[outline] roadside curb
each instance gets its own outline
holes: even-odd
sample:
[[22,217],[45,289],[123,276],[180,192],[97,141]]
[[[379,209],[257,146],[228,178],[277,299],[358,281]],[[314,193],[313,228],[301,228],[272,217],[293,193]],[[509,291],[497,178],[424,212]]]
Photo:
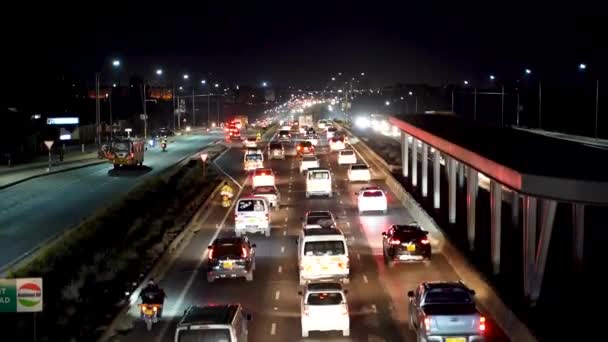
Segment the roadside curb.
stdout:
[[103,335],[96,341],[101,342],[109,341],[121,332],[116,329],[123,318],[127,315],[132,306],[136,303],[145,284],[152,278],[157,282],[162,279],[169,268],[195,234],[199,231],[196,227],[207,220],[212,211],[207,210],[221,189],[223,183],[221,180],[213,190],[208,197],[186,224],[185,228],[179,233],[167,247],[159,259],[131,295],[129,301],[115,317],[105,330]]
[[11,187],[18,184],[34,179],[50,175],[55,174],[61,173],[74,170],[91,166],[99,165],[104,163],[108,163],[107,159],[102,161],[98,161],[92,162],[82,165],[74,166],[54,171],[37,174],[23,178],[19,180],[6,184],[0,185],[0,190]]
[[[405,189],[390,172],[385,169],[381,170],[386,176],[385,183],[391,189],[404,207],[409,210],[413,218],[438,241],[437,247],[461,279],[475,289],[479,305],[494,318],[499,327],[504,331],[511,341],[525,341],[536,342],[537,340],[531,332],[504,303],[488,282],[484,275],[471,264],[446,237],[436,222]],[[381,158],[359,138],[357,145],[370,156],[375,159]],[[355,136],[349,132],[351,136]]]

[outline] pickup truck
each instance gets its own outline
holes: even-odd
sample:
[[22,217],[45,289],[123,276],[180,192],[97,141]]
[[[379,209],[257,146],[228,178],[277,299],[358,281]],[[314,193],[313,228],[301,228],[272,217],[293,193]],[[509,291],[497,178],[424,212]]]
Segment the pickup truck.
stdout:
[[474,298],[475,292],[461,282],[424,282],[414,291],[408,291],[409,303],[409,319],[410,327],[416,332],[418,341],[439,342],[480,342],[485,341],[486,320],[476,309]]

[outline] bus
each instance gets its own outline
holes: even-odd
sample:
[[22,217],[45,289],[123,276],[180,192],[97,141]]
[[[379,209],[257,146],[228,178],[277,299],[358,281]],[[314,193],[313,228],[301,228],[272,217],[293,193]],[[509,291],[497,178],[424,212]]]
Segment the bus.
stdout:
[[116,169],[122,166],[143,166],[145,147],[145,142],[143,139],[129,138],[123,138],[119,139],[116,139],[112,141],[110,148],[109,158],[113,165],[114,169]]

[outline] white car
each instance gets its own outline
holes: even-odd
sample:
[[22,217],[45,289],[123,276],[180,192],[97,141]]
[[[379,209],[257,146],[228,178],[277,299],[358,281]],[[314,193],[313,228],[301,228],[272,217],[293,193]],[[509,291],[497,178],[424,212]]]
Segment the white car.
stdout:
[[244,142],[245,147],[250,148],[257,148],[258,145],[257,144],[258,142],[256,137],[248,137]]
[[345,144],[343,139],[331,138],[333,139],[329,139],[330,150],[333,151],[337,151],[342,150],[345,148]]
[[318,137],[314,135],[309,135],[305,138],[305,142],[306,141],[310,142],[313,146],[317,146],[319,141]]
[[254,171],[252,178],[252,187],[255,188],[262,186],[275,186],[275,176],[271,168],[259,168]]
[[388,209],[386,196],[383,190],[376,186],[362,187],[359,192],[355,193],[357,196],[357,203],[359,214],[369,211],[381,211],[385,214],[387,213]]
[[259,186],[253,188],[253,195],[257,197],[262,197],[267,199],[270,204],[271,208],[278,210],[280,201],[280,195],[279,191],[277,187],[273,185],[274,186]]
[[328,127],[326,130],[327,139],[330,139],[334,137],[337,131],[338,130],[334,127]]
[[347,151],[346,149],[344,150],[339,151],[338,156],[338,163],[339,165],[352,164],[356,164],[357,160],[356,155],[354,151],[349,149]]
[[309,168],[306,177],[306,198],[310,198],[310,196],[324,196],[333,197],[332,186],[332,176],[331,172],[327,169],[321,168]]
[[347,172],[347,177],[350,182],[369,182],[371,179],[371,174],[369,169],[367,165],[363,164],[351,164]]
[[318,158],[313,155],[306,155],[302,157],[302,158],[299,169],[300,169],[300,173],[304,173],[306,171],[310,168],[319,168],[319,162]]
[[302,296],[301,301],[301,317],[302,337],[308,337],[310,331],[341,331],[343,336],[350,336],[350,324],[348,303],[346,298],[347,290],[343,289],[340,283],[312,283],[307,285],[304,291],[298,293]]

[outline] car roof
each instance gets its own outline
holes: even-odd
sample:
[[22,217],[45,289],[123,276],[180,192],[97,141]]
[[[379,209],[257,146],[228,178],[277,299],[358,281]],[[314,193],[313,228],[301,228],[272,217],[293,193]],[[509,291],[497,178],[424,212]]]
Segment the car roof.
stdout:
[[213,243],[214,244],[239,244],[244,242],[244,239],[241,237],[224,237],[220,238],[216,238]]
[[427,282],[423,282],[423,286],[428,290],[441,289],[462,289],[466,291],[467,291],[471,290],[461,281],[431,281]]
[[325,283],[308,283],[306,289],[309,291],[342,291],[343,289],[342,285],[339,283],[327,282],[323,282]]
[[338,235],[343,235],[341,231],[337,228],[329,228],[321,227],[323,228],[314,229],[310,229],[304,230],[304,235],[307,236],[317,236]]
[[239,304],[229,304],[227,305],[217,305],[195,306],[190,306],[186,311],[179,324],[181,325],[188,324],[231,324],[239,308]]
[[307,216],[332,216],[332,215],[331,211],[327,210],[316,210],[312,211],[308,211],[307,213]]
[[316,168],[308,168],[307,171],[321,171],[330,172],[329,169],[320,167]]

